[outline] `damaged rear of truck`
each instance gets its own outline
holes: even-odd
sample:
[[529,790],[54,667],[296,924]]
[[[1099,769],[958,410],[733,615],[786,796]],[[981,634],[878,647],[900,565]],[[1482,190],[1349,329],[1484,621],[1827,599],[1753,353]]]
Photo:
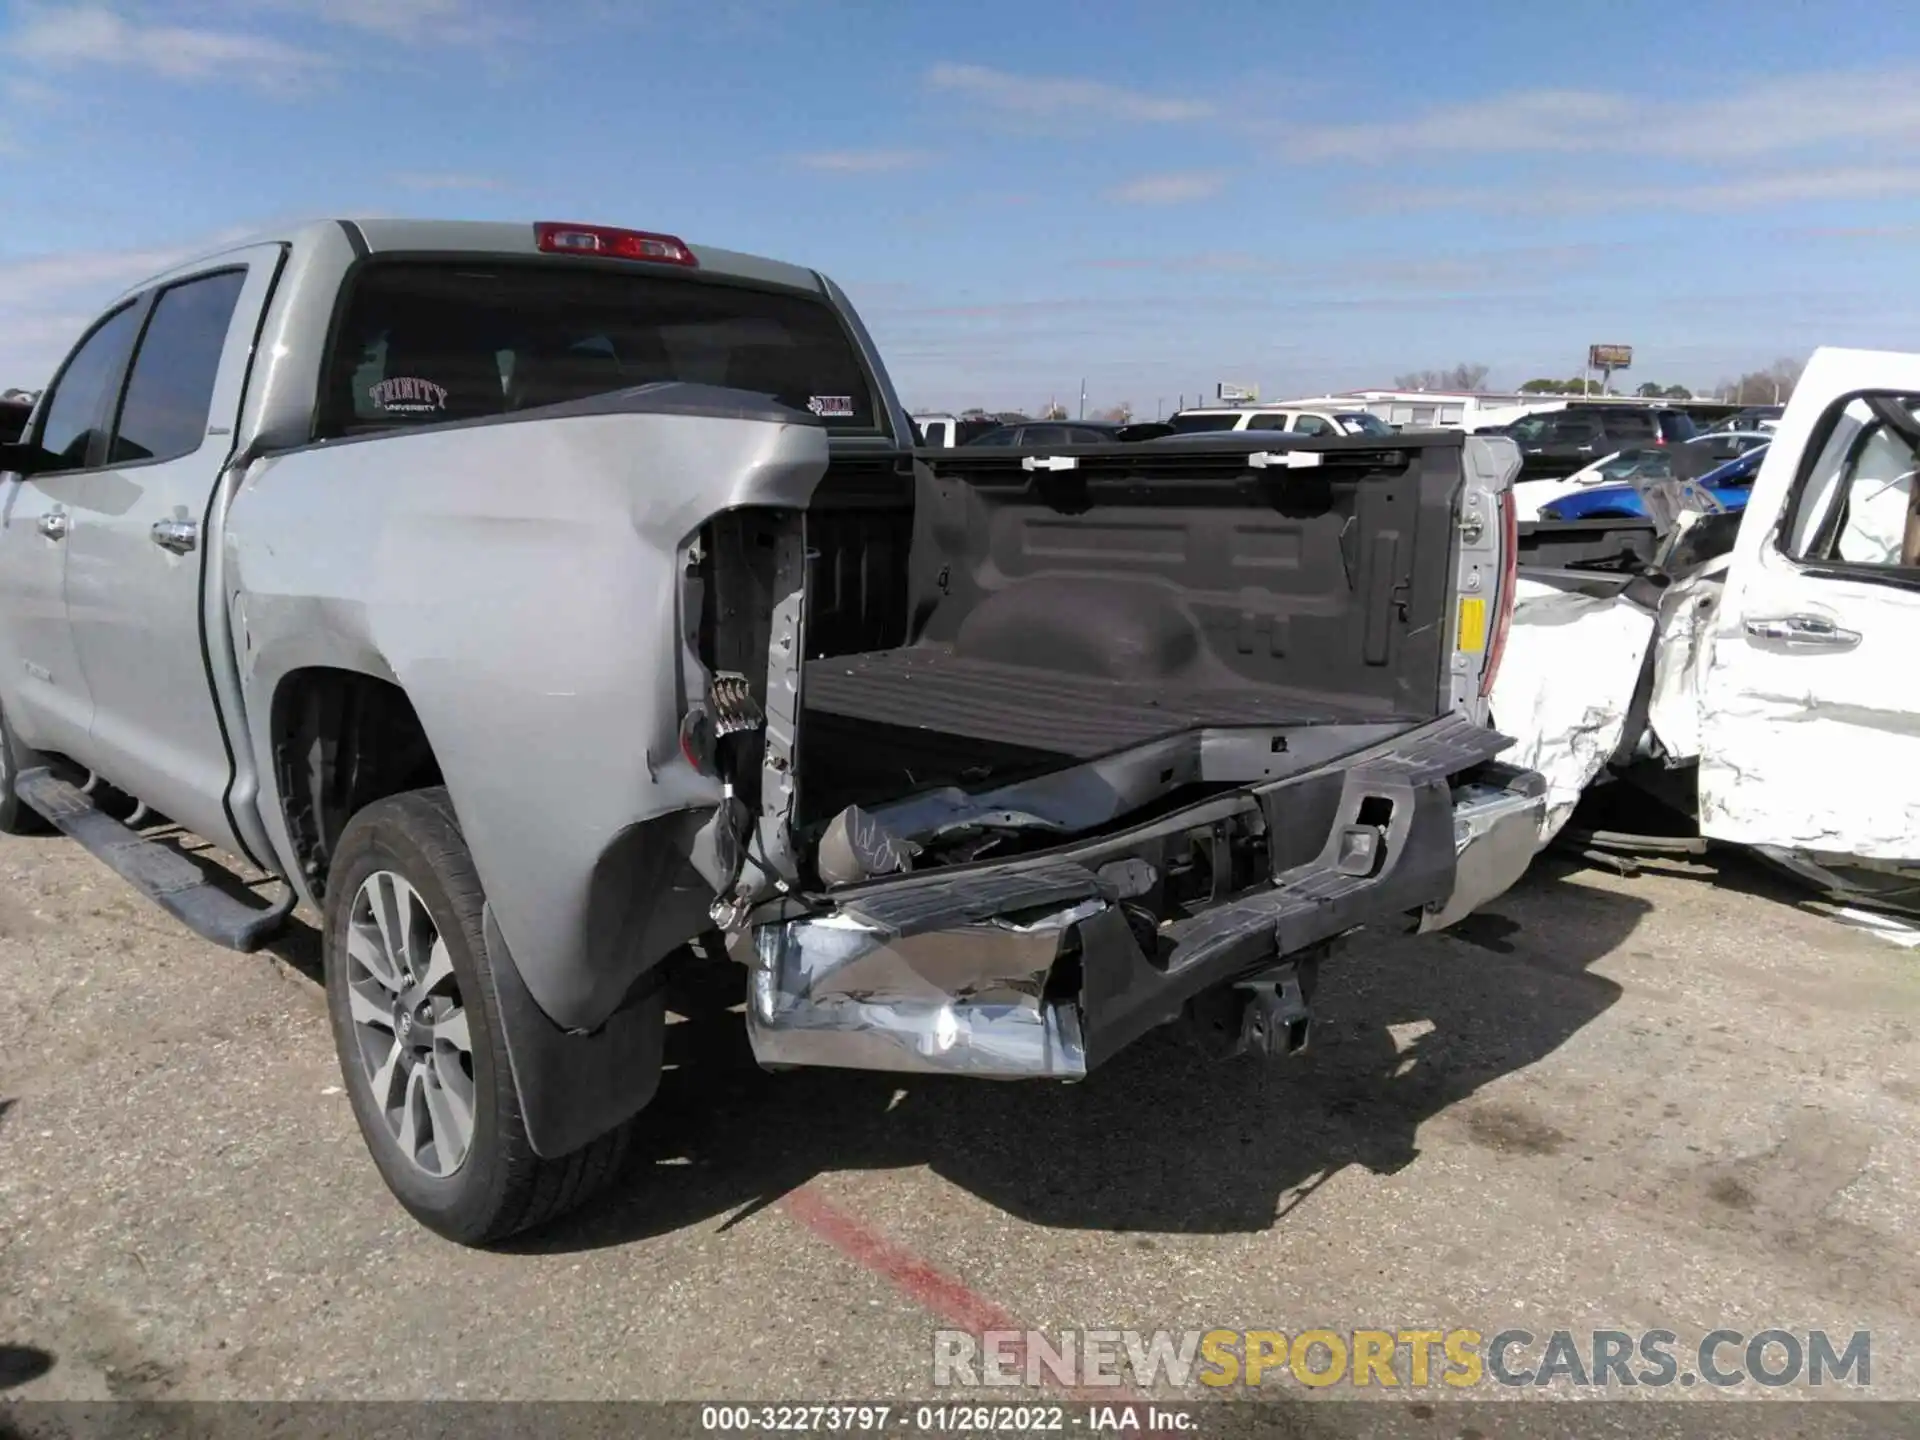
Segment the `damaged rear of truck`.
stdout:
[[1200,445],[1116,443],[1045,454],[998,450],[832,463],[805,511],[728,513],[705,528],[688,567],[689,648],[701,671],[684,747],[729,793],[706,832],[725,884],[716,915],[751,968],[748,1030],[761,1063],[1076,1079],[1154,1026],[1185,1018],[1219,1050],[1283,1053],[1305,1044],[1316,965],[1330,942],[1361,925],[1439,928],[1506,888],[1525,866],[1541,794],[1532,776],[1493,763],[1506,742],[1481,722],[1511,584],[1502,519],[1511,459],[1493,442],[1449,436],[1309,445],[1260,436]]
[[[1305,1043],[1318,963],[1356,928],[1438,929],[1508,888],[1530,859],[1542,804],[1539,776],[1505,764],[1486,709],[1515,595],[1511,442],[1443,434],[1313,440],[1252,432],[1040,450],[923,450],[846,295],[817,272],[647,232],[560,223],[326,221],[202,257],[136,288],[81,339],[22,442],[0,456],[0,830],[51,822],[209,939],[251,949],[301,900],[321,911],[328,997],[349,1101],[387,1185],[424,1224],[470,1244],[495,1240],[567,1210],[610,1174],[662,1072],[665,979],[679,963],[745,964],[748,1034],[762,1064],[1077,1079],[1153,1027],[1184,1018],[1216,1050],[1285,1053]],[[261,911],[109,811],[120,793],[283,879],[289,894]]]

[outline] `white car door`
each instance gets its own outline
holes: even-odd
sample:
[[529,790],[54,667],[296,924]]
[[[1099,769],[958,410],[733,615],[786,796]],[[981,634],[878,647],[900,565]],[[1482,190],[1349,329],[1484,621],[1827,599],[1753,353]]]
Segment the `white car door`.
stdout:
[[1821,349],[1807,366],[1758,475],[1733,553],[1701,689],[1700,824],[1705,836],[1750,845],[1878,860],[1920,860],[1920,521],[1914,479],[1920,460],[1920,355]]

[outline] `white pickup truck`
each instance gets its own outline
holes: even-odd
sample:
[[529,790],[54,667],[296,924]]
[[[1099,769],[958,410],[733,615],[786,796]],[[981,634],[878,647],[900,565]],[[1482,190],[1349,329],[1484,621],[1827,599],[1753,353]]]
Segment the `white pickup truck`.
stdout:
[[1545,773],[1552,787],[1548,831],[1565,821],[1582,789],[1604,776],[1631,783],[1696,819],[1700,836],[1754,848],[1833,893],[1920,909],[1920,570],[1920,355],[1822,348],[1808,362],[1741,508],[1731,510],[1671,479],[1636,484],[1652,517],[1523,525],[1522,597],[1494,708],[1494,722],[1521,739],[1515,756]]
[[[1200,436],[1039,452],[1004,446],[921,453],[868,336],[839,288],[810,269],[592,224],[319,223],[200,258],[130,291],[80,337],[0,473],[0,830],[54,824],[199,933],[242,950],[261,944],[301,900],[320,911],[328,999],[348,1097],[385,1181],[417,1218],[454,1239],[484,1243],[560,1214],[612,1174],[661,1072],[664,981],[675,964],[745,964],[748,1036],[761,1063],[1075,1080],[1153,1027],[1184,1018],[1219,1047],[1284,1053],[1303,1043],[1317,963],[1356,927],[1443,927],[1505,889],[1526,865],[1542,802],[1539,777],[1494,760],[1509,743],[1484,723],[1513,592],[1512,445],[1457,437]],[[285,882],[270,906],[145,831],[115,800],[173,820]]]

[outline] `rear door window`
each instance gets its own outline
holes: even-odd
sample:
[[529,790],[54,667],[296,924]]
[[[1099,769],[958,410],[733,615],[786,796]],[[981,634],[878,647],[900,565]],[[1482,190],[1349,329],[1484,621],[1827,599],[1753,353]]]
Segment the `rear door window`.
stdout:
[[1552,427],[1549,443],[1564,446],[1581,446],[1595,444],[1601,435],[1600,427],[1592,420],[1568,416],[1562,416],[1556,420]]
[[1341,433],[1337,426],[1323,416],[1313,414],[1303,413],[1296,416],[1292,428],[1295,433],[1311,437],[1336,436]]
[[1610,414],[1605,417],[1604,428],[1609,437],[1624,444],[1640,443],[1656,439],[1657,432],[1651,417],[1644,415],[1630,414]]
[[1066,427],[1058,425],[1025,426],[1018,442],[1023,448],[1039,445],[1055,445],[1068,443],[1068,433]]
[[838,316],[826,302],[807,295],[682,276],[669,277],[553,263],[473,260],[372,264],[353,283],[330,355],[320,438],[500,415],[653,383],[685,382],[734,388],[770,397],[793,410],[811,413],[832,431],[876,432],[881,426],[867,374]]
[[195,453],[204,439],[221,357],[247,272],[235,269],[173,285],[160,293],[140,341],[107,457],[112,464],[171,459]]

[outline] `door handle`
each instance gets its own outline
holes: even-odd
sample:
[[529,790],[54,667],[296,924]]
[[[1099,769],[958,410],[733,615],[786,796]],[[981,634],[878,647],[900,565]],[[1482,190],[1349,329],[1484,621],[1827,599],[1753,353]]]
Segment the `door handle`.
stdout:
[[42,514],[39,518],[37,528],[42,536],[53,541],[60,541],[67,535],[69,527],[68,517],[64,511],[52,510]]
[[151,537],[154,543],[175,554],[185,554],[194,550],[198,542],[198,524],[192,521],[175,519],[156,522],[151,529]]
[[1821,616],[1800,614],[1765,618],[1749,618],[1744,626],[1749,637],[1782,643],[1792,649],[1820,649],[1835,650],[1852,649],[1860,643],[1861,633],[1839,627],[1831,620]]

